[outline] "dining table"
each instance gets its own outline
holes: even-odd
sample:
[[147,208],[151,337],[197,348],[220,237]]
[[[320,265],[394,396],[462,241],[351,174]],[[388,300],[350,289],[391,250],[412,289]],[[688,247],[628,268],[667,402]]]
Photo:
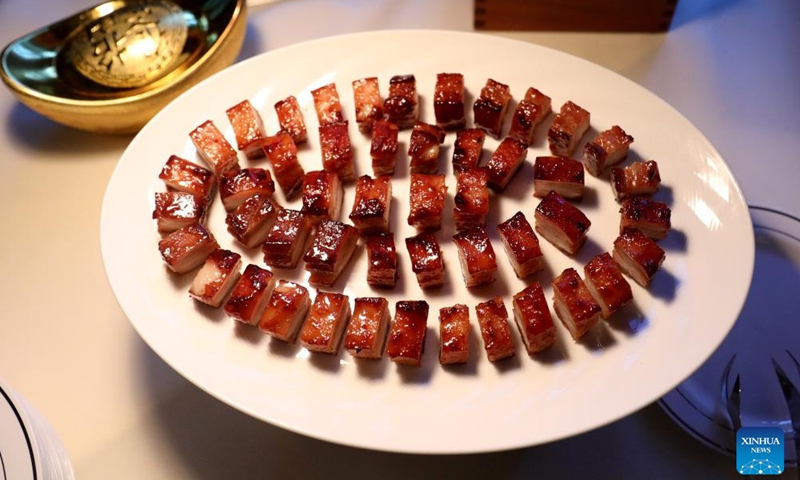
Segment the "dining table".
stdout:
[[[301,478],[595,478],[708,479],[739,478],[734,459],[702,444],[674,423],[656,402],[619,420],[575,436],[525,448],[466,455],[417,455],[355,448],[304,436],[252,417],[213,397],[177,373],[140,338],[116,300],[105,274],[100,245],[101,208],[108,181],[133,135],[104,135],[77,130],[56,123],[24,106],[6,88],[0,88],[0,260],[4,272],[0,289],[0,377],[46,416],[66,448],[77,478],[83,480]],[[588,60],[640,84],[678,110],[713,143],[737,179],[747,203],[800,216],[800,87],[800,3],[795,0],[680,0],[667,31],[652,33],[548,31],[478,31],[547,47]],[[249,8],[245,38],[237,62],[304,41],[349,33],[399,29],[475,31],[472,0],[285,0]],[[92,5],[93,0],[1,0],[0,5],[0,45]]]

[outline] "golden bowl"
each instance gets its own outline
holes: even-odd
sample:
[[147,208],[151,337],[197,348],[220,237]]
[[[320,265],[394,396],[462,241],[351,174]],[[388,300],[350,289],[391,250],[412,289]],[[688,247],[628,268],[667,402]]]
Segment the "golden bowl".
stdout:
[[246,27],[246,0],[112,0],[33,32],[10,43],[0,55],[0,77],[23,104],[57,122],[87,131],[106,133],[128,133],[137,131],[154,115],[178,95],[203,79],[233,63],[243,43]]

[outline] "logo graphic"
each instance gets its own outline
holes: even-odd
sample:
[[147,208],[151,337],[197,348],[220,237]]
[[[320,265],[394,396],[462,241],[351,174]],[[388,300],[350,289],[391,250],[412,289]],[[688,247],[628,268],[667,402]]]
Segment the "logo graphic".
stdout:
[[782,429],[774,427],[743,427],[737,431],[737,471],[743,475],[778,475],[784,472],[784,433]]

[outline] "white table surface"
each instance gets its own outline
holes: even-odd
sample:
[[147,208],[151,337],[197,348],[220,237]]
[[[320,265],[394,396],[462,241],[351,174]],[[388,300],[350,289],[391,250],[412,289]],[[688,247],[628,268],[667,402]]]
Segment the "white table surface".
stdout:
[[[0,88],[0,276],[0,375],[48,417],[67,447],[79,479],[222,478],[458,478],[739,478],[732,459],[709,450],[673,424],[655,404],[617,422],[574,438],[532,448],[485,455],[435,457],[388,454],[343,447],[294,434],[254,419],[210,397],[179,376],[143,343],[120,310],[106,281],[99,250],[99,216],[106,183],[131,137],[94,135],[59,126],[20,105],[5,88]],[[749,203],[770,206],[800,216],[800,162],[796,156],[800,149],[800,3],[795,0],[681,0],[669,34],[506,33],[511,37],[552,47],[593,61],[642,84],[676,107],[716,145],[738,178]],[[296,42],[341,33],[396,28],[472,29],[471,1],[381,0],[292,0],[251,12],[241,59]],[[4,0],[0,2],[0,46],[25,33],[95,3],[90,0]]]

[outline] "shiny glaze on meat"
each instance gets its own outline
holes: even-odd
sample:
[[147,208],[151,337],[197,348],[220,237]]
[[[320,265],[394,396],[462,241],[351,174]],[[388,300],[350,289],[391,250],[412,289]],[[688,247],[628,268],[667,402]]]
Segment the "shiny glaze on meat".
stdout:
[[544,197],[552,190],[563,197],[580,201],[584,192],[584,165],[579,161],[568,157],[550,156],[541,156],[536,158],[534,165],[534,197]]
[[229,298],[223,308],[226,314],[237,321],[251,325],[256,325],[259,321],[275,286],[276,279],[272,273],[253,264],[248,264],[235,286]]
[[622,275],[619,267],[608,252],[594,256],[584,268],[585,283],[596,300],[601,307],[603,318],[607,319],[615,312],[623,307],[633,299],[631,288]]
[[416,275],[418,283],[422,289],[434,288],[443,285],[444,263],[442,258],[439,244],[435,237],[432,233],[424,233],[405,239],[406,246],[412,265],[412,270]]
[[227,215],[225,221],[227,225],[227,230],[233,235],[235,239],[247,248],[255,248],[263,242],[271,228],[277,216],[277,209],[267,196],[255,195],[246,200],[232,212]]
[[388,120],[397,125],[400,129],[411,128],[417,120],[419,112],[418,97],[416,86],[416,81],[414,75],[400,75],[391,77],[389,87],[389,94],[384,103],[384,111]]
[[389,217],[392,193],[391,179],[387,176],[378,177],[374,179],[368,175],[360,176],[357,182],[354,204],[349,218],[358,229],[361,235],[389,231]]
[[412,131],[409,142],[408,155],[410,159],[410,171],[413,173],[427,173],[432,174],[438,172],[438,159],[440,148],[440,144],[444,141],[445,133],[440,127],[420,122],[416,122]]
[[512,97],[508,85],[501,83],[489,78],[473,105],[473,116],[475,125],[483,129],[490,135],[497,139],[501,136],[504,118],[510,101]]
[[194,223],[173,232],[158,242],[158,248],[167,267],[177,273],[185,273],[201,265],[209,254],[219,247],[218,243],[210,232],[199,223]]
[[318,292],[300,333],[300,343],[310,351],[332,354],[337,353],[346,325],[350,318],[351,312],[348,295],[326,292]]
[[311,92],[320,127],[321,126],[342,122],[344,119],[337,90],[335,84],[332,83],[310,91]]
[[472,287],[492,282],[496,280],[495,276],[497,271],[496,257],[489,237],[484,227],[477,227],[460,232],[452,237],[458,250],[463,276],[467,287]]
[[239,277],[241,265],[241,255],[228,250],[216,249],[206,258],[203,266],[199,269],[189,290],[189,295],[196,300],[214,307],[219,307]]
[[554,291],[554,308],[557,315],[568,329],[575,340],[579,339],[583,335],[598,322],[601,314],[601,307],[594,299],[578,273],[574,268],[568,268],[551,281]]
[[363,133],[371,133],[374,122],[383,118],[383,101],[380,94],[378,77],[369,77],[361,79],[352,82],[356,119],[359,129]]
[[162,233],[168,233],[189,225],[196,223],[204,223],[207,211],[207,205],[205,201],[202,197],[189,193],[175,191],[155,192],[155,207],[152,213],[152,218],[157,220],[158,231]]
[[664,238],[671,227],[671,211],[668,205],[665,203],[641,197],[631,197],[622,201],[620,231],[626,227],[633,227],[637,228],[656,241]]
[[235,171],[227,171],[220,177],[219,186],[219,193],[226,211],[230,212],[237,208],[247,198],[257,194],[263,196],[272,197],[275,190],[275,184],[269,171],[262,168],[247,168]]
[[447,188],[444,175],[412,173],[410,177],[410,192],[409,196],[410,210],[407,220],[408,224],[419,229],[431,229],[435,230],[440,228],[446,196]]
[[291,137],[295,144],[301,144],[307,140],[307,131],[303,117],[297,100],[294,96],[290,96],[285,99],[278,101],[274,106],[278,119],[281,130],[286,131]]
[[485,140],[486,134],[484,130],[476,128],[460,130],[457,134],[453,149],[452,165],[454,173],[470,168],[474,168],[478,167],[482,152],[482,148]]
[[442,128],[448,130],[456,130],[464,128],[465,124],[464,93],[464,82],[463,75],[459,73],[438,73],[434,93],[434,112],[437,125]]
[[287,198],[291,198],[296,193],[300,190],[305,172],[298,161],[296,145],[287,131],[279,131],[276,135],[269,137],[265,142],[265,152],[272,166],[275,178]]
[[444,307],[439,310],[440,334],[440,351],[439,358],[442,365],[467,363],[469,356],[469,334],[470,330],[469,319],[469,308],[463,304],[457,304],[450,307]]
[[336,174],[342,182],[347,182],[355,179],[353,151],[351,145],[348,132],[348,121],[334,123],[330,123],[319,127],[320,147],[321,148],[323,169]]
[[496,296],[491,300],[481,303],[476,306],[476,311],[481,333],[484,343],[484,347],[489,361],[493,362],[508,358],[515,354],[515,348],[512,340],[510,328],[508,322],[508,313],[501,296]]
[[590,142],[586,144],[584,151],[584,159],[588,171],[593,175],[597,176],[605,169],[619,163],[626,158],[630,144],[634,142],[634,138],[626,133],[623,129],[616,125],[609,129],[600,133],[597,137]]
[[233,129],[237,144],[238,149],[244,152],[248,159],[255,159],[264,157],[262,145],[266,135],[263,122],[261,116],[248,100],[244,100],[238,104],[226,110],[226,114]]
[[524,99],[519,102],[512,116],[512,122],[510,127],[508,136],[512,137],[524,142],[529,145],[533,143],[535,128],[540,123],[551,113],[551,99],[531,86],[527,91]]
[[302,212],[288,209],[282,209],[278,213],[275,221],[262,246],[265,263],[272,267],[292,269],[296,267],[301,256],[305,253],[312,228],[312,223]]
[[207,120],[192,131],[189,135],[198,153],[218,178],[225,171],[231,169],[238,169],[238,160],[237,153],[211,120]]
[[556,337],[556,329],[540,283],[535,280],[532,284],[513,296],[513,308],[515,321],[528,353],[532,355],[552,346]]
[[302,201],[302,206],[301,211],[314,223],[325,218],[336,220],[338,218],[342,202],[342,186],[337,174],[321,170],[306,173],[303,180]]
[[590,113],[584,109],[568,100],[561,108],[559,112],[554,119],[548,131],[548,139],[549,147],[553,155],[562,156],[566,157],[570,156],[577,146],[580,140],[589,128],[590,124]]
[[389,233],[380,233],[367,237],[366,244],[368,263],[367,283],[373,286],[384,287],[394,287],[397,275],[397,256],[395,243],[393,234]]
[[356,228],[337,221],[324,219],[319,223],[311,246],[304,256],[306,270],[310,272],[309,282],[316,285],[331,286],[351,258],[358,239],[358,232]]
[[355,304],[351,320],[347,328],[344,340],[344,347],[353,357],[376,359],[381,358],[383,345],[386,338],[390,319],[390,315],[387,299],[380,297],[360,297],[355,299]]
[[386,353],[393,362],[415,366],[420,366],[427,329],[427,320],[429,309],[428,303],[424,301],[397,301],[395,309],[395,318],[390,330],[387,341]]
[[555,192],[551,191],[538,205],[535,213],[536,231],[557,247],[569,254],[574,254],[584,243],[591,223],[587,217],[577,208]]
[[499,145],[486,164],[486,168],[489,174],[488,181],[488,186],[497,191],[503,191],[507,185],[521,167],[527,155],[529,145],[514,138],[506,137]]
[[397,125],[387,120],[378,120],[373,124],[370,151],[374,176],[390,175],[394,173],[398,149],[398,139],[399,129]]
[[159,177],[169,189],[196,195],[203,198],[207,204],[212,198],[217,183],[214,174],[209,170],[189,161],[175,155],[171,155],[160,172]]
[[258,324],[259,329],[277,339],[287,342],[294,342],[311,304],[308,291],[304,286],[281,279],[275,287]]
[[543,256],[537,236],[524,214],[520,211],[497,227],[507,255],[518,277],[523,278],[543,268]]
[[484,168],[470,168],[457,173],[457,187],[454,199],[454,219],[457,230],[466,229],[485,225],[485,219],[489,211],[488,171]]
[[646,288],[665,259],[665,251],[653,240],[636,228],[626,227],[621,230],[619,237],[614,242],[613,258],[627,275]]
[[659,190],[661,180],[657,162],[651,160],[644,162],[635,162],[624,168],[611,168],[611,183],[613,192],[618,202],[632,196],[645,195],[651,195],[655,193]]

